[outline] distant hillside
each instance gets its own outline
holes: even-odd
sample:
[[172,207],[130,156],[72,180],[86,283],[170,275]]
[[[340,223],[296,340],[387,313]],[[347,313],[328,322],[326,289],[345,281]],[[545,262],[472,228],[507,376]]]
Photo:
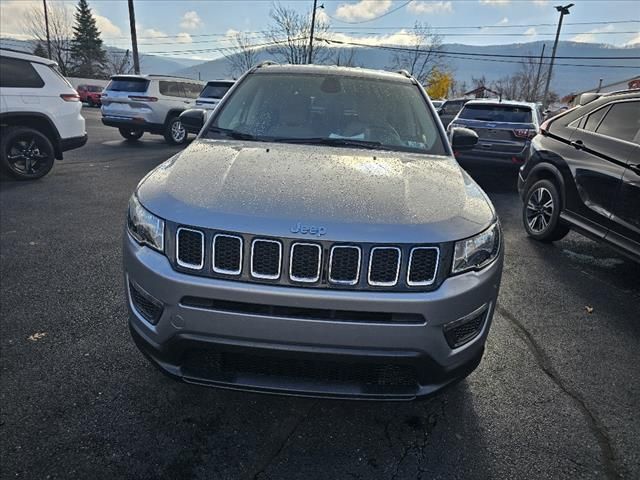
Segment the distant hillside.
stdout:
[[[176,71],[182,69],[201,63],[202,61],[185,58],[179,58],[140,54],[141,73],[166,74],[171,74]],[[35,46],[34,42],[5,38],[0,38],[0,48],[9,48],[15,50],[23,51],[27,53],[32,53]],[[115,53],[124,55],[126,50],[107,46],[107,50]]]
[[[558,59],[554,68],[551,89],[561,95],[596,87],[601,77],[605,84],[632,77],[640,72],[640,60],[566,60]],[[478,78],[484,76],[489,81],[495,80],[513,73],[518,69],[518,60],[510,58],[492,58],[492,60],[506,60],[507,62],[486,61],[482,59],[466,58],[449,58],[445,61],[453,69],[456,80],[460,82],[465,81],[470,85],[473,77]],[[546,43],[546,55],[551,52],[553,42],[531,42],[522,44],[475,46],[459,44],[447,44],[442,48],[448,52],[458,52],[488,54],[526,55],[539,55],[543,44]],[[603,57],[626,56],[640,56],[640,45],[626,48],[619,48],[608,45],[570,42],[559,42],[557,56]],[[179,70],[173,74],[206,80],[213,79],[228,78],[230,73],[228,62],[224,57]],[[392,68],[394,51],[366,47],[356,47],[355,61],[359,66],[377,69]],[[638,68],[622,68],[565,66],[564,64],[609,65],[630,65]],[[267,51],[261,51],[258,56],[260,61],[272,58]],[[336,53],[343,47],[333,47]]]

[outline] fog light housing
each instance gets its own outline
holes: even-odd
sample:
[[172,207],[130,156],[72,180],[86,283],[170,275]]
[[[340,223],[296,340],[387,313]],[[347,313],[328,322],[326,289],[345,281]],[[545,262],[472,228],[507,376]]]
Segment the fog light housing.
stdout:
[[444,325],[443,329],[445,337],[449,346],[453,349],[465,345],[477,337],[483,329],[487,316],[489,308],[485,305],[471,314]]
[[159,320],[163,310],[163,304],[147,292],[134,282],[130,280],[129,283],[129,288],[131,303],[137,313],[154,326]]

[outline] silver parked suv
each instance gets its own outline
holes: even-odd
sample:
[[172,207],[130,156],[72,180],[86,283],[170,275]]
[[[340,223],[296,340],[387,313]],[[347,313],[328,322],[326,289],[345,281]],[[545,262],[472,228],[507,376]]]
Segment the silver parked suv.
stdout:
[[[497,298],[503,263],[501,232],[496,213],[486,195],[457,164],[438,117],[421,85],[406,74],[337,67],[262,65],[251,70],[240,79],[207,121],[196,141],[143,178],[130,200],[124,245],[124,270],[132,336],[143,353],[164,372],[190,383],[256,391],[334,397],[409,399],[426,395],[468,375],[480,362]],[[455,150],[473,147],[478,137],[467,129],[456,129],[451,135]]]
[[110,82],[104,90],[101,97],[102,122],[106,125],[116,127],[124,138],[131,141],[138,140],[146,132],[163,135],[169,144],[184,144],[187,140],[188,133],[181,124],[179,118],[180,113],[194,106],[195,100],[201,92],[204,82],[177,77],[153,75],[118,75],[112,77]]

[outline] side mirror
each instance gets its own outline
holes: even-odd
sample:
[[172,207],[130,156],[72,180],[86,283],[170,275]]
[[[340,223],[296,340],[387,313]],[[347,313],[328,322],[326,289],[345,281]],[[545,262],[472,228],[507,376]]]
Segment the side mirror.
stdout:
[[476,146],[478,142],[479,137],[474,131],[467,128],[456,127],[452,129],[451,139],[451,143],[452,147],[455,151],[469,150]]
[[204,124],[206,111],[202,109],[188,109],[180,114],[179,118],[186,131],[190,133],[198,134],[202,128]]

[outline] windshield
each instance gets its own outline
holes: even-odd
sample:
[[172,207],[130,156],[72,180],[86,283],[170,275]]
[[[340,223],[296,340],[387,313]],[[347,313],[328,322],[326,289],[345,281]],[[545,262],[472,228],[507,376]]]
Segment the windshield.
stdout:
[[233,85],[230,83],[219,82],[217,83],[211,83],[207,84],[200,94],[200,97],[207,98],[217,99],[221,99],[231,87]]
[[489,121],[494,122],[521,123],[532,123],[532,112],[530,107],[503,105],[467,104],[461,112],[459,118],[463,119]]
[[222,107],[208,131],[208,136],[214,138],[232,137],[254,140],[320,144],[407,151],[442,155],[446,153],[439,131],[424,98],[417,87],[411,83],[366,77],[308,74],[259,73],[248,75]]

